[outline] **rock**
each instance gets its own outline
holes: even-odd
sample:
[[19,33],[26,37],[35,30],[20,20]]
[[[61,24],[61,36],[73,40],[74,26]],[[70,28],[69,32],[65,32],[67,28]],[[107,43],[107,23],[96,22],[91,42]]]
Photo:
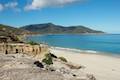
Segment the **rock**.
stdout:
[[66,74],[70,74],[70,71],[66,69],[63,67],[59,69],[61,73]]
[[79,69],[83,68],[83,66],[72,64],[74,63],[66,63],[67,66],[71,69]]
[[[0,80],[96,80],[94,76],[89,74],[87,74],[83,72],[82,73],[80,68],[79,70],[77,69],[73,69],[67,68],[67,66],[62,62],[58,60],[58,61],[56,60],[54,64],[50,65],[49,66],[45,64],[40,62],[41,61],[34,59],[36,58],[31,58],[30,56],[26,55],[25,54],[24,58],[22,54],[10,54],[6,55],[0,54]],[[13,57],[14,55],[15,57],[15,58]],[[42,70],[41,68],[42,66]]]
[[42,69],[32,68],[28,68],[26,69],[5,69],[7,70],[2,69],[2,71],[0,68],[0,80],[64,80],[64,77],[59,73],[52,72],[48,71],[40,70]]
[[96,78],[91,74],[87,74],[87,76],[89,79],[90,80],[96,80]]
[[50,52],[51,57],[56,58],[57,58],[57,56],[51,53]]
[[48,45],[41,44],[37,45],[32,45],[25,43],[0,43],[0,52],[6,54],[19,54],[17,53],[23,54],[23,53],[27,55],[39,58],[43,58],[44,55],[50,52],[49,51]]
[[35,61],[34,63],[37,67],[44,68],[44,65],[40,62],[39,61]]
[[53,67],[49,67],[48,70],[51,71],[55,71],[57,70]]
[[73,77],[76,77],[78,75],[74,74],[73,73]]

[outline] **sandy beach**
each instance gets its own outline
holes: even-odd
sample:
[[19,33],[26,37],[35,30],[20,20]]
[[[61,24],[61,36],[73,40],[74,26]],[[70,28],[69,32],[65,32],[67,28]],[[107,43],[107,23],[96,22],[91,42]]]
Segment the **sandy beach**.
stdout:
[[93,74],[96,78],[98,80],[120,80],[120,58],[109,56],[105,55],[101,54],[103,55],[97,54],[90,54],[90,52],[86,53],[84,53],[77,51],[73,50],[73,51],[68,49],[60,48],[56,47],[58,48],[53,47],[50,49],[51,53],[53,53],[58,56],[62,56],[66,58],[67,58],[68,61],[78,64],[85,66],[84,70],[82,70],[88,73]]

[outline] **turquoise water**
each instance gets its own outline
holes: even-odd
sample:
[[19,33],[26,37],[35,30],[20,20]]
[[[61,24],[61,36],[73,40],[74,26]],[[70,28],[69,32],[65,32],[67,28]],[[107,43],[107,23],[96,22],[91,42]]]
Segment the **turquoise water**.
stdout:
[[109,35],[111,34],[107,35],[109,34],[99,35],[69,35],[65,34],[63,35],[46,35],[40,36],[42,35],[32,36],[28,36],[26,39],[29,41],[35,41],[40,43],[43,42],[41,43],[46,43],[51,46],[54,46],[68,48],[73,48],[83,50],[88,50],[97,51],[111,53],[120,54],[120,35],[111,35],[113,34]]

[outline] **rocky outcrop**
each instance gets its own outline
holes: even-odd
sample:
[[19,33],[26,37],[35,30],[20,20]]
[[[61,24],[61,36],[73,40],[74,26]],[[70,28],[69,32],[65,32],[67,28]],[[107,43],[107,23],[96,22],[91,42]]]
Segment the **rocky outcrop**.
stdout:
[[[96,79],[93,75],[85,73],[84,70],[84,68],[82,66],[73,64],[72,63],[63,61],[53,54],[52,55],[49,51],[49,47],[47,45],[43,44],[38,45],[34,45],[22,43],[1,43],[0,46],[0,80],[96,80]],[[46,54],[50,54],[51,55],[53,64],[49,65],[44,62],[43,63],[43,58],[44,60]]]
[[37,45],[33,45],[22,43],[1,43],[0,46],[0,52],[6,54],[16,54],[20,53],[29,55],[34,57],[38,57],[38,58],[42,57],[46,54],[50,52],[49,51],[48,46],[43,44]]
[[34,66],[35,59],[31,58],[31,57],[24,54],[7,54],[9,55],[0,54],[0,80],[64,80],[64,76],[63,78],[62,74],[55,72],[53,72],[41,69],[35,65]]
[[[54,64],[49,66],[44,64],[39,61],[36,62],[36,59],[25,54],[10,54],[6,55],[4,54],[0,54],[0,80],[95,80],[95,77],[93,75],[87,74],[83,72],[81,71],[83,70],[78,69],[74,69],[72,70],[67,67],[66,64],[64,64],[60,61],[56,59],[54,60]],[[43,66],[41,69],[38,65],[37,67],[36,64],[42,64],[44,65],[44,69]]]

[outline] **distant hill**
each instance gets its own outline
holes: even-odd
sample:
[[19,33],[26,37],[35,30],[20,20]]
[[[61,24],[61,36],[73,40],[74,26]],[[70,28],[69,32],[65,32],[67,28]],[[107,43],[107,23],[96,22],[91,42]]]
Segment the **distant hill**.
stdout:
[[[22,42],[23,35],[26,34],[31,34],[31,32],[29,31],[16,28],[9,26],[1,24],[0,25],[0,43],[3,42]],[[18,35],[19,35],[19,36],[18,37]]]
[[0,36],[9,36],[10,34],[17,35],[30,34],[32,32],[25,30],[24,30],[17,28],[6,25],[0,24]]
[[73,34],[88,33],[104,33],[104,32],[91,29],[84,26],[70,26],[66,27],[66,26],[57,25],[50,23],[46,23],[44,24],[38,24],[28,25],[20,28],[20,29],[27,30],[33,32],[37,34],[65,34],[63,33]]

